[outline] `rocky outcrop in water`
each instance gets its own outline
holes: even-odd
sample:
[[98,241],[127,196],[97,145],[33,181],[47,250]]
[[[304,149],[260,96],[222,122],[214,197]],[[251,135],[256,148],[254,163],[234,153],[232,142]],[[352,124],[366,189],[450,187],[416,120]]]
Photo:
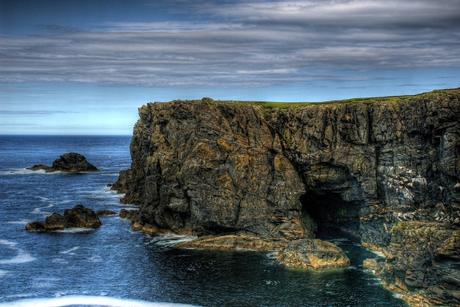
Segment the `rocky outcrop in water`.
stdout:
[[63,230],[67,228],[99,228],[102,224],[97,215],[94,211],[81,205],[76,205],[74,208],[65,210],[63,215],[58,213],[54,213],[47,217],[44,222],[37,221],[30,223],[26,224],[26,230],[33,232],[47,232]]
[[356,237],[366,246],[383,252],[388,257],[381,264],[381,275],[388,285],[395,285],[402,291],[422,296],[432,304],[460,304],[459,260],[458,256],[460,216],[460,136],[460,89],[454,89],[411,96],[353,100],[321,104],[290,104],[215,102],[209,99],[148,104],[139,109],[140,118],[135,127],[131,145],[132,167],[123,172],[113,188],[125,194],[123,201],[140,205],[139,222],[174,231],[223,237],[244,232],[265,241],[290,241],[314,238],[316,232],[327,226],[338,227]]
[[72,153],[66,153],[62,155],[57,159],[53,162],[52,166],[48,166],[43,164],[37,164],[27,169],[35,171],[39,170],[43,170],[47,172],[54,172],[58,171],[71,173],[88,172],[99,171],[96,167],[87,161],[86,157],[80,154],[71,152]]

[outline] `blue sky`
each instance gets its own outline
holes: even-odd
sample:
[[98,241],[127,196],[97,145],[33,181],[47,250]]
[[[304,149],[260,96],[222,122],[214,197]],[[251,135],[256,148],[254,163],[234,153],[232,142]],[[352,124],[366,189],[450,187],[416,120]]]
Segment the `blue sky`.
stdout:
[[131,134],[139,106],[146,102],[198,98],[205,96],[222,99],[289,101],[320,101],[344,98],[407,94],[460,86],[460,0],[371,1],[367,0],[310,1],[218,1],[196,0],[145,1],[85,0],[74,1],[18,0],[12,1],[0,0],[0,134]]

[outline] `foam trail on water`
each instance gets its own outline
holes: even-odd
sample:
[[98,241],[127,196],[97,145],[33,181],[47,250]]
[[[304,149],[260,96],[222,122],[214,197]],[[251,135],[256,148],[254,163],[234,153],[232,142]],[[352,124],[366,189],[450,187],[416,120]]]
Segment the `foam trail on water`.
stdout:
[[119,307],[123,306],[138,307],[163,307],[193,306],[191,305],[169,303],[151,302],[139,300],[127,299],[123,299],[111,297],[99,296],[62,296],[64,297],[50,298],[45,298],[27,299],[3,303],[0,303],[0,307],[5,307],[9,306],[14,307],[27,307],[31,306],[38,307],[54,307],[78,305],[93,306],[104,306]]
[[80,247],[78,246],[76,246],[72,248],[71,249],[60,252],[62,254],[70,254],[74,251],[78,250]]
[[47,172],[44,170],[30,170],[26,168],[18,168],[16,169],[11,169],[0,171],[0,175],[25,175],[38,174],[45,175],[43,174],[49,175],[62,173],[59,171],[51,172]]
[[31,220],[25,219],[21,219],[23,220],[13,221],[9,221],[5,223],[7,224],[11,224],[26,225],[26,224],[31,222]]
[[55,206],[53,205],[55,204],[49,204],[49,205],[42,207],[35,208],[31,213],[34,214],[46,214],[44,215],[50,214],[50,212],[42,211],[40,210],[45,209],[47,209]]
[[149,243],[153,243],[153,244],[164,247],[172,247],[180,243],[194,240],[198,237],[194,236],[181,235],[171,234],[164,234],[166,235],[161,235],[153,238]]
[[36,260],[36,259],[26,252],[21,249],[16,247],[17,243],[6,240],[0,240],[0,245],[4,245],[8,248],[16,251],[17,255],[13,258],[0,260],[0,264],[20,264],[30,262]]

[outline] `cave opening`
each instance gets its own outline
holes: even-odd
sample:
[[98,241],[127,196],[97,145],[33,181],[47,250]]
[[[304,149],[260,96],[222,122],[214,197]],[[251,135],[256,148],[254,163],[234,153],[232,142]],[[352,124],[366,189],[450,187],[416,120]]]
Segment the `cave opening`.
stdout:
[[299,198],[302,205],[302,221],[307,234],[312,235],[318,238],[326,238],[330,236],[337,236],[337,233],[345,234],[356,239],[359,238],[359,210],[360,204],[356,201],[348,201],[343,198],[340,193],[332,191],[321,191],[309,190]]

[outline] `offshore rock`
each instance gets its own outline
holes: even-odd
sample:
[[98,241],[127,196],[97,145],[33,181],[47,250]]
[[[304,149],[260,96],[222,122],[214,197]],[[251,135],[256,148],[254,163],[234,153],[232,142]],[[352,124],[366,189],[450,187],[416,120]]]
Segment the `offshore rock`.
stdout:
[[71,173],[88,172],[99,171],[96,167],[87,161],[87,160],[83,155],[76,153],[70,152],[72,153],[66,153],[62,155],[57,159],[53,162],[52,166],[48,166],[43,164],[38,164],[33,166],[27,169],[35,171],[39,170],[43,170],[47,172],[52,172],[59,171]]
[[[382,266],[382,276],[387,283],[445,305],[458,305],[459,261],[454,251],[458,243],[456,234],[460,226],[460,89],[451,89],[412,96],[360,99],[320,104],[287,104],[214,101],[210,99],[147,104],[139,109],[140,118],[135,126],[131,146],[132,165],[130,169],[122,172],[113,188],[125,194],[123,201],[139,205],[139,223],[179,232],[216,236],[235,235],[242,232],[270,241],[290,241],[314,238],[317,231],[326,226],[338,227],[359,239],[363,245],[371,246],[389,256]],[[433,233],[431,239],[426,238],[417,246],[411,233]]]
[[27,224],[25,228],[27,231],[36,232],[50,232],[54,231],[63,230],[67,228],[99,228],[102,224],[98,217],[94,211],[81,205],[76,205],[74,208],[65,210],[63,215],[58,213],[54,213],[47,217],[44,222],[35,221]]

